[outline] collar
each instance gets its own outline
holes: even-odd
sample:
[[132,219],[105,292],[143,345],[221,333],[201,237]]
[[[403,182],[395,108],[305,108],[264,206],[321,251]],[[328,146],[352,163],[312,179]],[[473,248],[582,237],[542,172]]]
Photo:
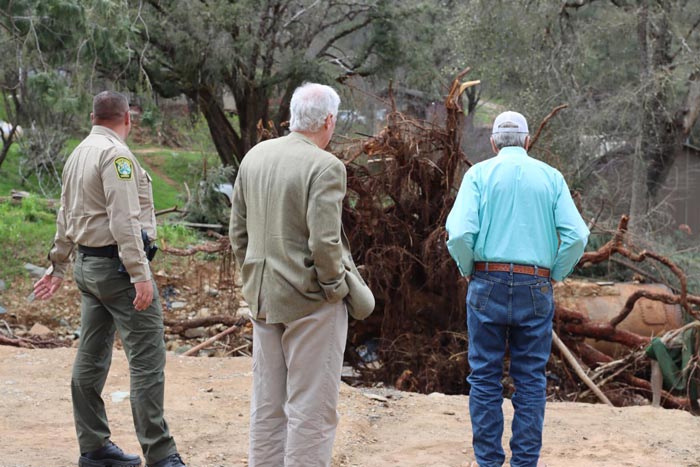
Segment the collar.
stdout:
[[102,135],[100,136],[105,136],[117,139],[122,145],[126,145],[124,141],[111,129],[107,127],[99,125],[93,125],[91,132],[91,134]]
[[501,156],[502,155],[508,157],[529,157],[527,152],[524,148],[517,146],[509,146],[501,149],[497,156]]
[[298,132],[294,131],[291,131],[288,136],[293,138],[298,139],[306,143],[314,146],[315,147],[319,147],[313,141],[306,136]]

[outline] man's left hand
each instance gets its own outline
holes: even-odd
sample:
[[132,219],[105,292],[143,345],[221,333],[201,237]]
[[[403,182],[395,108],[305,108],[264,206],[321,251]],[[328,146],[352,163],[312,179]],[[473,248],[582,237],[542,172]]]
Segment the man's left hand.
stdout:
[[133,284],[135,288],[136,292],[136,296],[133,302],[134,307],[138,311],[144,310],[149,307],[153,299],[153,286],[151,280],[145,280],[147,281],[136,282]]
[[62,283],[63,279],[52,275],[44,275],[40,280],[36,282],[33,289],[35,298],[41,300],[45,300],[51,298],[54,294],[59,288]]

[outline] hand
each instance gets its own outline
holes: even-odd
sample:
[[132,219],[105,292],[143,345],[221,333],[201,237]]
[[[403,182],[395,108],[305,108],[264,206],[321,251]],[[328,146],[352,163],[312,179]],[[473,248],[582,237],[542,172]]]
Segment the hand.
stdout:
[[133,283],[136,290],[136,296],[133,302],[133,304],[136,310],[139,311],[145,310],[151,303],[153,299],[153,286],[151,280],[146,280],[148,281],[144,281]]
[[59,277],[51,275],[44,275],[41,279],[34,284],[33,292],[35,298],[41,300],[45,300],[51,298],[54,294],[59,288],[61,284],[63,279]]

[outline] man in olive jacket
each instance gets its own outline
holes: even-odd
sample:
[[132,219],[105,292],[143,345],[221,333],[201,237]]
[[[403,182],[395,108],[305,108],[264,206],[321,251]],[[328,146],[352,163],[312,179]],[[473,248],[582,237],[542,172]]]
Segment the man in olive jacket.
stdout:
[[250,150],[241,163],[234,188],[230,232],[232,247],[242,275],[244,296],[250,306],[253,320],[253,392],[251,400],[249,467],[329,467],[338,418],[337,405],[348,323],[348,312],[358,319],[368,316],[374,308],[374,298],[355,268],[341,224],[342,203],[346,190],[345,164],[324,149],[333,135],[340,98],[331,87],[307,82],[295,91],[290,104],[291,115],[289,135],[260,143]]

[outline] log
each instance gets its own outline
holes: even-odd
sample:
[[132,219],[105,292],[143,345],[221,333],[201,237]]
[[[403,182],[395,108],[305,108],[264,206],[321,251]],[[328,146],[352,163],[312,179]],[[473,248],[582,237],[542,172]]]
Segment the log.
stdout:
[[586,374],[574,356],[553,330],[552,335],[554,344],[560,351],[579,377],[596,395],[600,401],[610,406],[614,406],[600,389]]
[[163,209],[155,212],[156,217],[162,215],[174,212],[179,213],[184,213],[188,212],[180,209],[179,209],[177,205],[176,206],[169,208]]
[[187,330],[192,328],[214,326],[212,325],[223,324],[227,326],[241,326],[245,321],[245,319],[232,316],[222,315],[214,315],[208,317],[184,320],[164,319],[164,324],[169,327],[172,333],[183,334]]
[[[577,344],[577,352],[587,365],[598,365],[602,363],[610,363],[613,359],[584,343]],[[673,409],[688,410],[690,406],[688,399],[681,398],[674,396],[668,392],[662,390],[661,395],[662,399],[661,402],[664,407]],[[619,379],[636,388],[642,390],[647,396],[651,394],[653,397],[653,390],[650,382],[634,376],[626,372],[619,375]]]
[[581,323],[560,323],[559,329],[576,336],[586,337],[618,343],[630,348],[636,350],[647,345],[651,342],[650,338],[641,336],[633,332],[617,329],[608,323],[597,323],[589,320]]
[[232,326],[202,343],[196,346],[182,354],[184,356],[190,356],[195,355],[198,351],[203,349],[207,347],[215,342],[239,329],[239,326]]
[[53,339],[47,340],[35,339],[21,338],[23,337],[13,338],[9,338],[0,334],[0,345],[5,345],[23,348],[49,348],[68,347],[71,345],[63,341]]
[[200,245],[191,246],[186,249],[184,249],[166,246],[165,242],[161,242],[161,250],[165,253],[172,254],[176,256],[191,256],[199,252],[213,253],[225,251],[231,248],[228,237],[222,237],[216,242],[210,242]]

